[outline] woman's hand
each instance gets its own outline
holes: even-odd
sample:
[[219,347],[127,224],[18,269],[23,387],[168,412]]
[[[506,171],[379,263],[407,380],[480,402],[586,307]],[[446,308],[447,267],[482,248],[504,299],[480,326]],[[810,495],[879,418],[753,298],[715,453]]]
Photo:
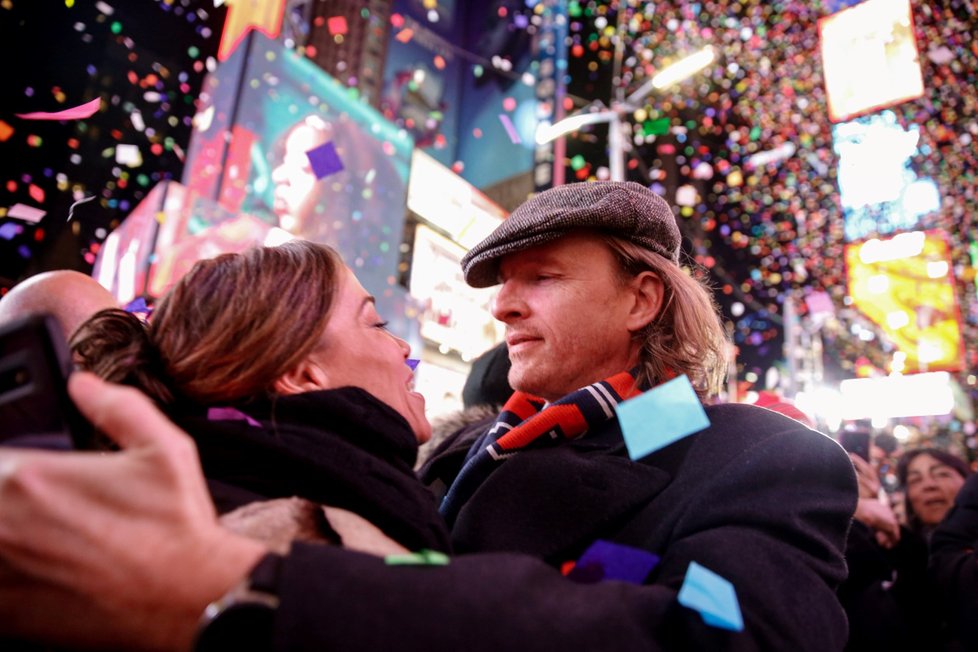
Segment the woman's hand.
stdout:
[[71,453],[0,449],[0,634],[75,647],[145,649],[190,649],[202,609],[244,577],[265,551],[265,547],[219,528],[192,440],[169,421],[137,390],[108,384],[89,374],[78,372],[68,382],[71,396],[94,426],[114,439],[122,449],[119,453]]
[[874,466],[859,456],[853,453],[848,453],[856,472],[859,492],[859,498],[879,498],[881,485],[878,473]]

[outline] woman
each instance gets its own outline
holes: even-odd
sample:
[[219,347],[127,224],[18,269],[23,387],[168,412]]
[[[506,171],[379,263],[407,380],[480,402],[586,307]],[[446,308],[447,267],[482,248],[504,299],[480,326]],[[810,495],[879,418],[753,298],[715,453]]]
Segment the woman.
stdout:
[[908,451],[902,456],[897,465],[897,474],[900,485],[905,488],[905,504],[907,520],[910,528],[927,539],[951,508],[958,493],[970,473],[967,463],[951,453],[935,448],[921,448]]
[[[80,328],[71,343],[83,366],[108,380],[136,386],[152,398],[195,439],[215,504],[221,513],[244,508],[227,517],[230,527],[283,546],[310,527],[334,541],[351,520],[358,534],[371,527],[348,514],[359,515],[403,548],[448,550],[448,536],[430,493],[417,482],[412,470],[418,444],[431,437],[422,396],[411,389],[413,374],[407,364],[408,344],[386,331],[371,298],[335,252],[327,246],[296,240],[279,247],[263,247],[198,262],[156,306],[149,325],[118,309],[99,312]],[[313,503],[277,503],[268,511],[258,502],[297,496]],[[324,520],[320,504],[329,506]]]

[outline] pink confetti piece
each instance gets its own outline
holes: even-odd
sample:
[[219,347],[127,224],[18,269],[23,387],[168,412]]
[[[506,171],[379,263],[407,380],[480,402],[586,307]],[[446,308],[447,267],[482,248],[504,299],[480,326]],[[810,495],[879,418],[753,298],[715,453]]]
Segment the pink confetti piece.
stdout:
[[244,420],[250,425],[257,427],[262,426],[259,422],[246,414],[232,407],[212,407],[208,409],[207,418],[211,421],[236,420]]
[[521,144],[521,139],[508,115],[504,114],[499,114],[499,118],[510,139],[513,144]]
[[10,207],[7,213],[7,217],[19,219],[33,223],[37,223],[46,215],[46,211],[23,204],[17,203]]
[[22,114],[15,114],[17,118],[36,120],[62,120],[83,119],[91,117],[99,110],[101,99],[97,98],[82,105],[56,112],[34,112]]

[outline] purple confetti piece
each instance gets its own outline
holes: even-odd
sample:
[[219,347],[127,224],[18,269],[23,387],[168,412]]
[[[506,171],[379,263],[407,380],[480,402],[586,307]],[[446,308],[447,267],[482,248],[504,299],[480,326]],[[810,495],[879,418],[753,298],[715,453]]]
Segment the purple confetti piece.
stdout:
[[17,224],[11,222],[0,224],[0,239],[11,240],[15,237],[23,232],[23,227]]
[[331,141],[305,152],[311,165],[313,171],[318,180],[344,170],[344,166],[332,141]]
[[138,297],[131,301],[123,308],[126,312],[133,313],[147,313],[151,312],[151,308],[147,305],[144,297]]
[[212,407],[208,409],[207,418],[211,421],[234,420],[244,420],[250,425],[257,427],[261,427],[260,423],[251,417],[236,409],[231,407]]
[[521,144],[521,139],[508,115],[504,114],[499,114],[498,117],[513,144]]
[[407,366],[413,371],[415,371],[420,361],[419,359],[407,359],[406,362]]
[[617,580],[638,584],[642,584],[660,560],[659,556],[645,550],[601,540],[597,540],[584,552],[568,575],[569,578],[581,583],[593,583],[603,580]]

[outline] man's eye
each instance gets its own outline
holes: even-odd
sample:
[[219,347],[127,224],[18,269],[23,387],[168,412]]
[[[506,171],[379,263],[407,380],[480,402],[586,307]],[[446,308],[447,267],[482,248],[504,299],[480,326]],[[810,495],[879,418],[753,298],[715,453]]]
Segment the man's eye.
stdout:
[[386,331],[389,324],[389,321],[381,321],[374,324],[374,328],[378,328]]

